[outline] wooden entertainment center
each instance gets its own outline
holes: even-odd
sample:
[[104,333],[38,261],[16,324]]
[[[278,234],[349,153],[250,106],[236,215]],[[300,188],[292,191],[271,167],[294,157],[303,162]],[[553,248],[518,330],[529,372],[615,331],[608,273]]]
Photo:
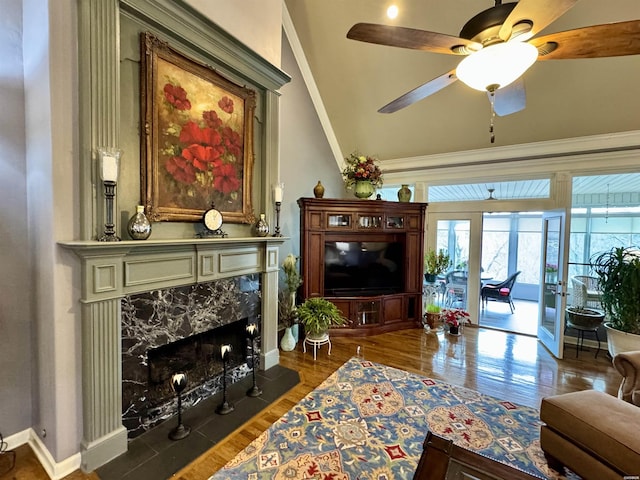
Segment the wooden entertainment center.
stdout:
[[425,214],[427,203],[393,202],[378,200],[350,200],[301,198],[297,201],[300,208],[302,294],[303,298],[323,296],[338,306],[348,320],[348,324],[331,330],[331,335],[366,335],[421,326]]

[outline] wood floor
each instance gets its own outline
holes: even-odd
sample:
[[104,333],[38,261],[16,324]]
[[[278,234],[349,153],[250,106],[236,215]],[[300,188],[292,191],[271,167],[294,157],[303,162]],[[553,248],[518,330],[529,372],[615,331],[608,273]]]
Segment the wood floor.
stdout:
[[[596,360],[593,349],[582,351],[576,360],[573,349],[569,350],[564,360],[555,360],[535,338],[482,328],[466,328],[459,338],[440,333],[425,335],[421,329],[406,330],[362,338],[332,338],[332,354],[327,356],[327,346],[322,346],[314,363],[312,352],[303,353],[301,344],[293,352],[280,352],[281,365],[300,371],[301,382],[294,388],[174,476],[178,480],[204,480],[219,469],[347,360],[356,355],[359,345],[360,355],[365,359],[436,378],[453,384],[460,385],[503,399],[538,409],[543,396],[588,389],[595,389],[616,395],[621,378],[613,368],[605,352],[601,352]],[[0,480],[13,479],[48,480],[44,470],[25,452],[13,471],[6,475],[0,476]],[[65,480],[99,479],[96,474],[86,475],[76,471]]]

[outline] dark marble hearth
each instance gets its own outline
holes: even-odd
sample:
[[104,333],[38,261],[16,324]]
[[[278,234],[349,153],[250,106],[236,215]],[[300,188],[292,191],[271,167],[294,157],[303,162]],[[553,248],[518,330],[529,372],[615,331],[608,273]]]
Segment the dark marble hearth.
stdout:
[[217,415],[215,410],[222,400],[221,392],[203,401],[197,405],[183,412],[183,425],[191,427],[191,434],[183,440],[173,441],[168,438],[168,434],[177,424],[177,415],[129,442],[128,451],[97,470],[100,480],[157,480],[166,479],[195,459],[293,387],[299,383],[298,372],[277,365],[266,371],[256,371],[256,382],[263,391],[262,396],[253,398],[246,396],[246,392],[253,384],[251,375],[230,386],[227,395],[228,401],[234,404],[236,410],[226,415]]

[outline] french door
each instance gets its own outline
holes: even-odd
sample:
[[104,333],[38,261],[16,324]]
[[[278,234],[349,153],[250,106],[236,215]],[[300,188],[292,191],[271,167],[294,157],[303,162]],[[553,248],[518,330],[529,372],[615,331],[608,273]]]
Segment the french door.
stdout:
[[557,210],[543,213],[542,261],[540,279],[538,326],[538,337],[541,343],[555,356],[559,359],[563,358],[564,330],[564,316],[566,301],[567,282],[565,278],[566,270],[564,259],[565,254],[568,250],[568,237],[565,233],[566,214],[564,210]]
[[[473,322],[478,323],[479,316],[480,272],[481,244],[476,239],[481,238],[482,226],[482,213],[454,212],[447,213],[429,213],[426,239],[426,248],[443,249],[449,254],[452,262],[451,269],[466,273],[466,282],[457,287],[445,292],[443,302],[444,306],[449,306],[463,308],[469,312]],[[441,280],[446,283],[446,277]]]

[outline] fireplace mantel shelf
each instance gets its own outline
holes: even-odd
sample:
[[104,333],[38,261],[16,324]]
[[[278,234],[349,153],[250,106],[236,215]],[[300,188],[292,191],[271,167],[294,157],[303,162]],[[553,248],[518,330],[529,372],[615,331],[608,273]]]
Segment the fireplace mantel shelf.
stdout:
[[116,242],[80,241],[60,242],[61,247],[72,251],[81,259],[83,279],[82,302],[100,301],[160,288],[199,283],[251,273],[265,273],[279,270],[277,249],[288,237],[248,237],[228,238],[201,238],[135,241],[129,240]]
[[257,237],[193,238],[171,239],[158,239],[141,241],[131,240],[125,240],[114,242],[103,242],[95,240],[81,240],[58,242],[63,247],[72,250],[79,254],[82,252],[106,252],[118,253],[130,251],[142,252],[147,249],[151,249],[159,247],[181,247],[190,246],[197,248],[198,246],[209,247],[233,245],[234,246],[268,244],[281,244],[289,238],[287,237],[277,237],[270,236],[266,237]]

